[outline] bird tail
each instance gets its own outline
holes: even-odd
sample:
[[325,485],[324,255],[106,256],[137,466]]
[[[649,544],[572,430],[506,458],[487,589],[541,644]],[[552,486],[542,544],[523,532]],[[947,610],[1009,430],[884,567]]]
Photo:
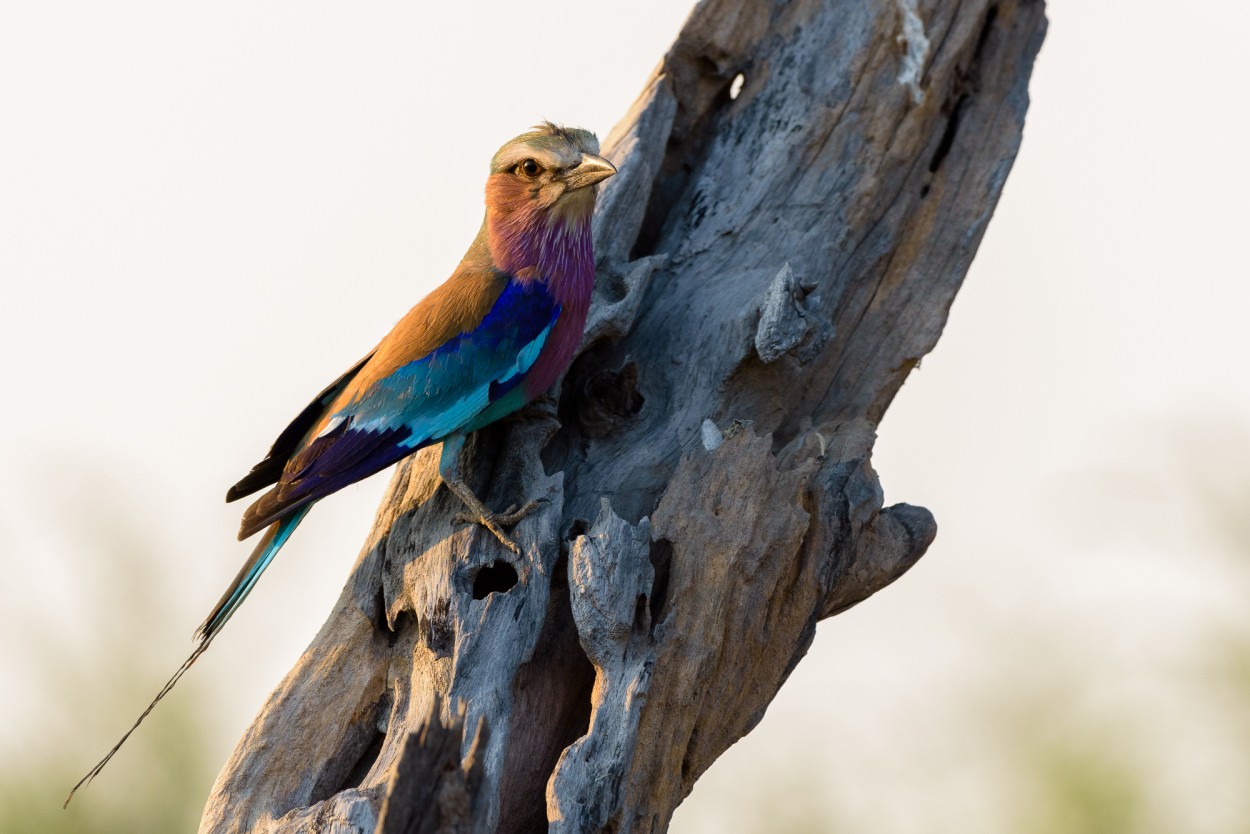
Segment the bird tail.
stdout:
[[168,694],[185,673],[204,652],[217,634],[254,587],[259,577],[311,508],[311,504],[301,508],[270,526],[249,559],[207,619],[197,630],[195,635],[199,642],[193,651],[152,700],[130,728],[108,752],[69,792],[63,807],[67,807],[77,790],[94,779],[163,698]]
[[209,615],[196,631],[195,636],[205,643],[215,636],[234,613],[254,587],[260,576],[269,565],[311,508],[309,504],[296,510],[269,526],[249,559],[243,566],[230,586]]

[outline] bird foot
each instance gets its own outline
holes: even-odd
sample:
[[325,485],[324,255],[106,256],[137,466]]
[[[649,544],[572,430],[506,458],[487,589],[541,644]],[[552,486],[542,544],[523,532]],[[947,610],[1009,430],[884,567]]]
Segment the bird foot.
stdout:
[[516,504],[512,504],[502,513],[494,513],[482,506],[482,512],[471,511],[458,513],[453,517],[453,523],[479,524],[487,528],[500,542],[505,547],[515,554],[520,555],[520,547],[503,531],[503,527],[511,527],[530,514],[547,499],[533,499],[518,508]]

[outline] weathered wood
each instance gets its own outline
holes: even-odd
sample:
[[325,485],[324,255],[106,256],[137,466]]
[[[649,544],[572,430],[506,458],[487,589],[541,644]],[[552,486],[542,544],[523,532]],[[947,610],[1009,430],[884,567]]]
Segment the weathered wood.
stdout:
[[[386,791],[376,829],[379,834],[472,834],[483,769],[480,753],[488,735],[484,718],[480,719],[473,735],[466,740],[463,707],[445,724],[441,702],[436,698],[420,731],[410,733],[386,783]],[[467,742],[467,753],[461,753]]]
[[[548,501],[514,530],[523,554],[515,558],[482,531],[451,524],[457,502],[438,486],[435,449],[400,465],[349,583],[326,624],[249,728],[216,783],[200,829],[206,832],[374,831],[385,813],[384,830],[658,832],[716,756],[753,727],[810,644],[818,620],[847,609],[896,579],[922,555],[937,531],[928,511],[901,503],[885,509],[870,461],[876,426],[910,369],[934,346],[1015,158],[1027,105],[1027,80],[1046,26],[1041,0],[791,0],[703,0],[631,111],[603,145],[621,173],[607,184],[595,219],[599,268],[595,302],[582,350],[553,399],[476,436],[469,447],[473,485],[494,507],[541,495]],[[448,760],[457,743],[468,764]]]

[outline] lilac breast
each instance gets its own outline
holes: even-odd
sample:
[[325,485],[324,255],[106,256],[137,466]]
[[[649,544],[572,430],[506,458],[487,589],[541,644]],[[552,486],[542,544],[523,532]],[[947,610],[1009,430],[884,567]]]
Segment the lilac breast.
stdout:
[[536,257],[539,280],[545,279],[548,291],[561,307],[560,315],[538,358],[525,379],[526,400],[530,401],[546,392],[561,374],[567,369],[580,342],[585,328],[594,282],[594,261],[590,225],[588,220],[571,229],[550,230],[544,237]]

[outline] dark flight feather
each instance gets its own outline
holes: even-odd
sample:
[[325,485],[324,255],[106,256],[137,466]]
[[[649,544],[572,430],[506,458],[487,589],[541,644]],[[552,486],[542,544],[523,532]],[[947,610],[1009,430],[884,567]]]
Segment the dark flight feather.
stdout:
[[265,459],[255,465],[247,475],[227,491],[226,498],[228,503],[256,492],[278,481],[288,460],[296,453],[309,430],[322,418],[326,410],[339,394],[356,376],[373,355],[373,350],[316,396],[281,433],[270,449]]
[[388,467],[413,452],[412,448],[400,444],[412,434],[406,427],[401,426],[380,431],[336,431],[315,441],[311,447],[298,455],[296,460],[309,455],[310,461],[299,476],[283,478],[273,489],[263,495],[244,512],[238,536],[239,540],[243,540],[305,506]]

